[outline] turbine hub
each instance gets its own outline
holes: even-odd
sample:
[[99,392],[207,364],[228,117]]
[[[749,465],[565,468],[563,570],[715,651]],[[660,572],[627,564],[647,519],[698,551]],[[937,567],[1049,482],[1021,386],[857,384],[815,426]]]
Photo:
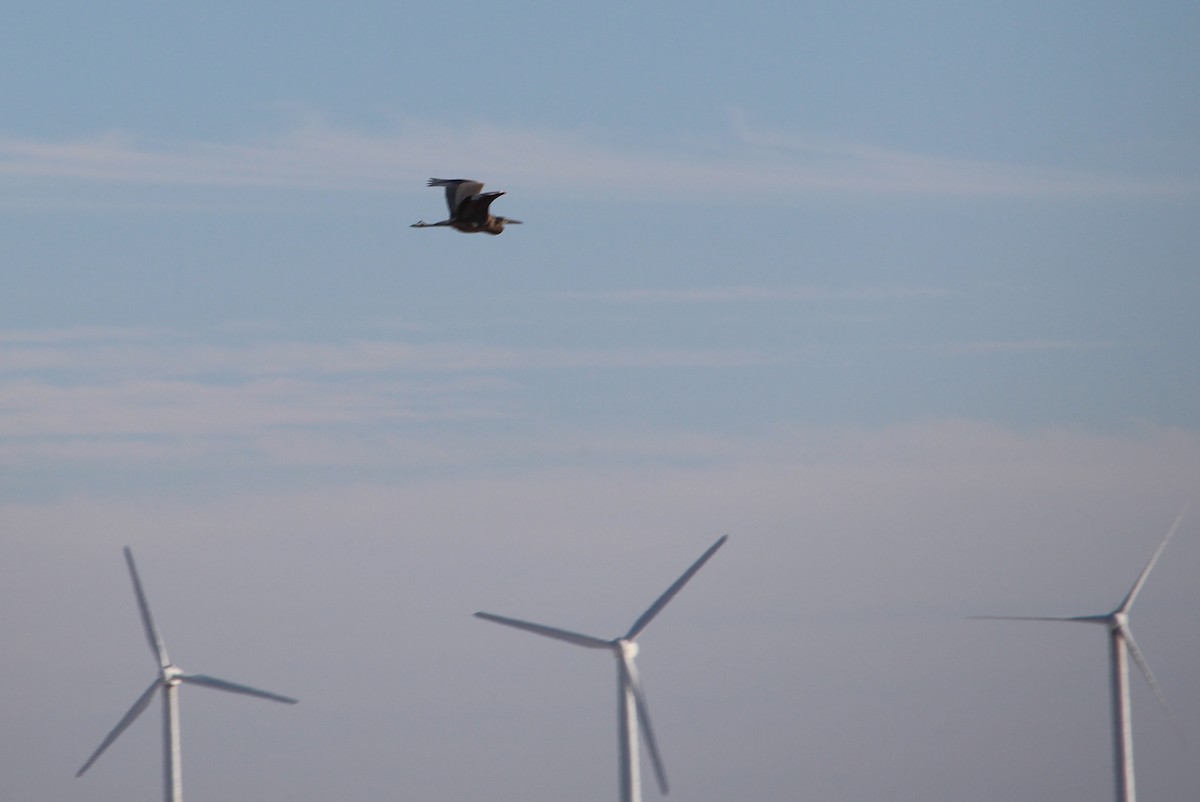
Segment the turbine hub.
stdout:
[[621,639],[617,641],[617,646],[621,655],[627,659],[632,659],[638,654],[639,648],[636,642],[626,639]]
[[171,664],[162,668],[161,674],[164,684],[171,686],[176,686],[180,684],[179,677],[185,673],[182,669],[175,665]]
[[1128,615],[1124,612],[1119,611],[1111,614],[1109,626],[1111,630],[1116,631],[1126,629],[1128,625]]

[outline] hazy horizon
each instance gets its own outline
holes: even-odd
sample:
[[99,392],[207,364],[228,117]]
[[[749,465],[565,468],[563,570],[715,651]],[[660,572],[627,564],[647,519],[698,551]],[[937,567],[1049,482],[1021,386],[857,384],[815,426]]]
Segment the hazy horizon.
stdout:
[[[1112,797],[1106,640],[1100,628],[974,621],[970,615],[1073,616],[1112,610],[1200,483],[1199,154],[1200,9],[1184,3],[961,6],[953,3],[569,8],[529,2],[414,9],[369,0],[336,8],[303,1],[283,9],[219,3],[194,10],[120,3],[14,7],[0,59],[0,215],[6,283],[0,301],[0,618],[8,671],[0,798],[28,802],[161,799],[161,721],[150,709],[78,780],[73,774],[155,675],[120,548],[131,546],[159,629],[178,666],[298,698],[292,707],[185,686],[180,695],[185,799],[616,800],[616,692],[611,658],[476,620],[479,610],[615,638],[718,536],[730,539],[639,637],[639,665],[674,800],[1092,801]],[[1200,508],[1193,506],[1133,608],[1132,627],[1184,735],[1200,739]],[[1135,670],[1131,677],[1137,780],[1143,800],[1200,799],[1194,755]],[[428,177],[471,178],[503,192],[492,211],[525,222],[495,237],[408,228],[445,210]]]

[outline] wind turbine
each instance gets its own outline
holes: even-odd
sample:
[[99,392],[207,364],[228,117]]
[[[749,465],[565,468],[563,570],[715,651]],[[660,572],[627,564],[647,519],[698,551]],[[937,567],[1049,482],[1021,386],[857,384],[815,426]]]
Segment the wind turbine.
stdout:
[[1131,588],[1116,609],[1105,614],[1065,617],[973,616],[978,619],[1064,622],[1098,624],[1107,627],[1109,640],[1110,689],[1115,799],[1119,802],[1136,802],[1129,689],[1128,656],[1132,657],[1151,688],[1160,706],[1170,719],[1171,714],[1159,685],[1134,639],[1130,628],[1128,616],[1130,609],[1167,544],[1178,528],[1187,510],[1185,505]]
[[617,664],[619,761],[621,802],[641,802],[639,759],[639,728],[644,737],[662,795],[669,792],[664,768],[653,733],[646,702],[634,660],[639,650],[635,639],[727,539],[724,535],[710,547],[637,619],[625,635],[610,640],[483,612],[475,612],[476,617],[588,648],[609,650],[614,656]]
[[164,771],[164,802],[182,802],[180,736],[178,702],[178,686],[183,682],[290,704],[297,703],[295,699],[204,675],[188,674],[170,661],[158,631],[154,624],[136,568],[130,547],[125,547],[124,552],[148,642],[159,666],[159,675],[143,693],[77,772],[76,777],[82,776],[101,755],[150,704],[156,692],[161,690],[163,703]]

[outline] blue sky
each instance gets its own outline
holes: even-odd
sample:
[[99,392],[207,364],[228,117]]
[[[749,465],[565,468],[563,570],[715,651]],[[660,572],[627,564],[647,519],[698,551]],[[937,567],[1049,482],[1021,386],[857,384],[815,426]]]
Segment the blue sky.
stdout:
[[[480,609],[615,635],[719,534],[731,540],[643,636],[641,663],[675,798],[971,800],[1104,797],[1110,784],[1103,640],[1095,633],[964,622],[967,614],[1093,614],[1115,604],[1200,480],[1200,271],[1199,11],[1185,3],[827,4],[565,6],[525,2],[422,8],[380,3],[211,4],[197,11],[138,2],[18,4],[0,34],[0,545],[10,576],[0,587],[13,693],[3,696],[6,799],[153,799],[159,784],[158,726],[141,720],[79,781],[70,776],[151,677],[119,548],[131,544],[172,655],[185,667],[299,696],[288,710],[199,691],[183,695],[185,788],[199,798],[613,799],[616,781],[611,664],[471,619]],[[1185,731],[1200,732],[1195,578],[1200,552],[1193,510],[1134,611],[1138,637]],[[1195,798],[1200,786],[1193,759],[1135,676],[1138,778],[1146,798]],[[494,238],[408,228],[444,208],[428,177],[472,177],[505,192],[494,211],[526,222]]]

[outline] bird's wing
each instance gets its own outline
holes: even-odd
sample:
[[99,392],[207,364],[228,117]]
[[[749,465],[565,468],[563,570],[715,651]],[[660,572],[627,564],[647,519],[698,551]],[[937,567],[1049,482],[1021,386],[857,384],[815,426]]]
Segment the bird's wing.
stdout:
[[427,187],[441,186],[446,188],[446,200],[451,218],[455,217],[463,201],[479,193],[483,188],[483,184],[476,181],[461,179],[442,179],[430,178]]
[[479,194],[483,188],[484,184],[474,181],[463,181],[456,188],[453,201],[449,198],[449,189],[447,199],[448,203],[453,202],[451,213],[452,217],[458,216],[462,214],[467,203],[473,201]]
[[467,222],[485,223],[489,215],[489,208],[494,199],[506,193],[502,192],[489,192],[472,195],[461,201],[456,216],[457,220]]

